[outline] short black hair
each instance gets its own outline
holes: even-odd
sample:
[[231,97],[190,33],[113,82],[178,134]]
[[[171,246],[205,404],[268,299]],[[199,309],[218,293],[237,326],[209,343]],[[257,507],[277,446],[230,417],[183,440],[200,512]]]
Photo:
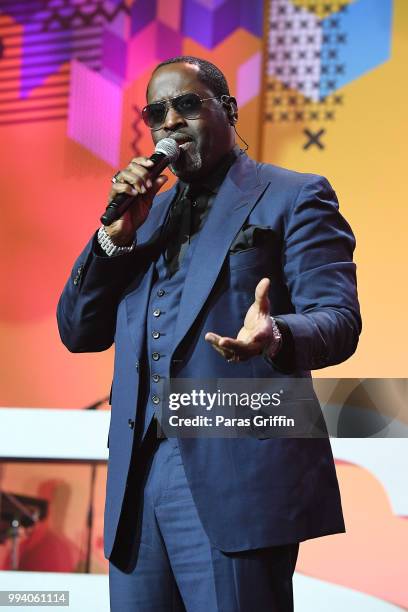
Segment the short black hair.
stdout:
[[219,96],[226,95],[230,96],[230,94],[226,78],[220,69],[209,61],[193,56],[177,56],[164,61],[157,65],[153,71],[152,76],[160,68],[167,65],[178,63],[186,63],[198,66],[199,68],[198,76],[199,80],[210,88],[214,95]]

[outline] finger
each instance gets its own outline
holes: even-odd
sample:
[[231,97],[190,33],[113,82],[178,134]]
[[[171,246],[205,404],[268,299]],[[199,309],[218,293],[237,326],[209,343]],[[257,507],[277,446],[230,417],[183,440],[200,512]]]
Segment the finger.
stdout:
[[219,346],[224,349],[233,350],[237,347],[242,345],[242,341],[239,341],[233,338],[227,337],[221,337],[219,341]]
[[135,186],[135,190],[139,186],[144,186],[146,191],[152,187],[152,182],[150,178],[147,170],[141,166],[134,166],[132,171],[128,170],[123,170],[120,175],[120,179],[130,184]]
[[207,332],[205,336],[205,340],[210,343],[214,345],[214,346],[218,346],[219,342],[220,341],[222,337],[214,333],[210,332]]
[[265,314],[269,314],[270,310],[270,303],[268,295],[269,290],[270,286],[270,278],[263,278],[258,284],[255,290],[255,301],[260,311]]
[[248,340],[244,342],[242,340],[230,339],[225,339],[225,342],[222,343],[222,349],[227,351],[239,357],[241,361],[248,359],[253,356],[260,354],[266,342],[266,338],[260,334],[259,337],[255,337]]
[[131,165],[136,164],[141,165],[147,168],[151,168],[154,164],[154,163],[150,158],[144,157],[137,157],[132,159],[128,165],[128,169]]
[[121,193],[126,193],[134,197],[141,195],[142,196],[149,196],[135,202],[136,209],[132,206],[132,210],[139,210],[141,204],[143,204],[150,209],[154,196],[168,180],[167,175],[160,175],[155,181],[152,189],[147,192],[143,186],[136,184],[132,186],[126,183],[118,183],[114,185],[109,195],[109,201],[114,200],[115,196]]
[[246,359],[247,355],[246,345],[241,341],[232,338],[226,337],[219,337],[218,344],[218,349],[221,353],[226,359],[230,359],[233,357],[238,357]]
[[232,354],[233,353],[225,351],[221,349],[216,345],[212,345],[215,350],[225,359],[231,358]]
[[145,194],[147,191],[146,187],[140,179],[135,180],[128,177],[126,178],[122,173],[113,185],[111,191],[111,198],[117,193],[121,193],[126,192],[132,195]]
[[222,339],[222,337],[214,333],[210,332],[205,335],[205,340],[211,344],[214,349],[226,359],[230,358],[231,357],[233,353],[229,349],[225,349],[220,347],[220,342]]
[[212,345],[212,346],[216,352],[220,354],[224,359],[228,361],[235,357],[236,357],[235,353],[231,351],[226,349],[222,349],[218,346],[216,345]]
[[245,351],[247,345],[242,342],[232,338],[227,337],[223,337],[216,334],[210,332],[206,334],[205,339],[212,344],[215,349],[222,354],[226,358],[230,357],[235,353],[242,352],[242,355]]
[[138,194],[139,192],[134,189],[133,186],[126,183],[119,183],[119,182],[114,184],[112,188],[109,196],[111,200],[115,198],[116,195],[123,193],[127,193],[131,196],[139,195]]
[[253,352],[254,348],[254,344],[251,342],[243,342],[235,339],[227,338],[222,341],[221,348],[229,355],[235,355],[245,359],[249,357]]
[[[152,180],[148,172],[152,170],[154,163],[151,159],[147,158],[134,158],[130,163],[127,168],[128,170],[137,174],[141,176],[144,180],[145,185],[147,189],[151,188],[152,184]],[[148,178],[144,179],[145,175]]]

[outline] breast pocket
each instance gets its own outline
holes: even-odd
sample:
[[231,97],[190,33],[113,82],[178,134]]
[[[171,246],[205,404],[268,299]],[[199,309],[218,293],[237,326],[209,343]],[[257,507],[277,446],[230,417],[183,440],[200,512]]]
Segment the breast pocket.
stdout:
[[267,263],[268,259],[268,251],[257,247],[253,247],[234,253],[230,252],[229,254],[228,261],[230,270],[242,269],[259,266],[262,267]]
[[273,258],[269,249],[252,247],[232,254],[230,251],[228,258],[228,271],[230,288],[236,293],[243,293],[249,296],[251,304],[252,303],[255,289],[260,280],[264,277],[273,278]]

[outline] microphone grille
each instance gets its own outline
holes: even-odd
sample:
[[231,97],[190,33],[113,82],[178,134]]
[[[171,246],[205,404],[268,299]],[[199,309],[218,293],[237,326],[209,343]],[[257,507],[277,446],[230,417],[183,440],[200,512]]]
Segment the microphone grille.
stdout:
[[159,141],[156,145],[155,150],[156,153],[161,153],[167,156],[172,163],[178,159],[180,152],[179,146],[174,139],[170,138],[164,138]]

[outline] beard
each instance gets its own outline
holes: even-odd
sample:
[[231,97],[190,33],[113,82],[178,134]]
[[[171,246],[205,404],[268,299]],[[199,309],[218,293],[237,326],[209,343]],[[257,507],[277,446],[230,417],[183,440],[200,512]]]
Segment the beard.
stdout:
[[175,162],[169,166],[174,175],[181,179],[193,177],[201,170],[203,163],[202,155],[195,141],[190,141],[180,146],[180,155],[176,162]]

